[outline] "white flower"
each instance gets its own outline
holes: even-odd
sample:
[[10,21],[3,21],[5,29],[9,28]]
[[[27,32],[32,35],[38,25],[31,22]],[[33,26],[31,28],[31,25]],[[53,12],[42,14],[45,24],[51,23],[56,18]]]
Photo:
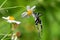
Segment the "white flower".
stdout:
[[8,21],[6,22],[13,23],[20,24],[22,22],[16,21],[15,21],[13,16],[9,16],[7,17],[1,17],[6,20]]
[[33,12],[36,7],[37,6],[33,6],[31,9],[30,6],[27,6],[27,11],[22,13],[22,17],[28,16],[32,14],[32,17],[33,15],[34,17]]

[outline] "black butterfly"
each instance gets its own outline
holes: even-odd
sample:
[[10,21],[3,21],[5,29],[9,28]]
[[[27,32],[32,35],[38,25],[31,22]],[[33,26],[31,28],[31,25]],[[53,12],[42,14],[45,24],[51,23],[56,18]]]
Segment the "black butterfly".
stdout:
[[36,12],[33,13],[35,17],[35,25],[41,24],[40,25],[42,30],[42,23],[40,17],[43,15],[39,13],[34,13]]

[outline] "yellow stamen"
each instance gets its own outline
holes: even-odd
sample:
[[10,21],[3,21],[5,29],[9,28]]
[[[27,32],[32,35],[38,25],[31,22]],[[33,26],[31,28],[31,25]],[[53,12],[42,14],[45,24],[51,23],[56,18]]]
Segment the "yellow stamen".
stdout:
[[11,16],[10,15],[9,20],[14,20],[14,18],[15,17]]
[[29,16],[30,15],[32,14],[32,10],[28,10],[27,12]]

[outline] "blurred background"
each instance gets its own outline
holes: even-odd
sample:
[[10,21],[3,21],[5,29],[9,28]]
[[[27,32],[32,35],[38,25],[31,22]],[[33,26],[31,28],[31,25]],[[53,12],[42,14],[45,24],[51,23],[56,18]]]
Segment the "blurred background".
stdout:
[[[21,33],[22,37],[21,35],[20,40],[60,40],[60,0],[5,0],[7,1],[3,0],[0,0],[0,34],[9,34],[11,31],[10,24],[6,22],[6,21],[1,18],[4,16],[14,16],[17,21],[21,21],[21,24],[20,24],[18,29]],[[35,24],[34,19],[31,15],[29,18],[22,18],[21,15],[25,10],[26,12],[26,6],[28,5],[32,6],[31,7],[35,5],[37,6],[35,10],[35,12],[38,12],[42,14],[42,16],[40,17],[42,21],[43,29],[42,28],[41,38],[38,37],[38,33],[35,27]],[[10,40],[10,37],[7,37],[3,40]],[[0,35],[0,40],[3,36],[5,35]],[[2,2],[6,1],[5,2],[5,3]],[[2,3],[3,3],[3,4],[2,5]]]

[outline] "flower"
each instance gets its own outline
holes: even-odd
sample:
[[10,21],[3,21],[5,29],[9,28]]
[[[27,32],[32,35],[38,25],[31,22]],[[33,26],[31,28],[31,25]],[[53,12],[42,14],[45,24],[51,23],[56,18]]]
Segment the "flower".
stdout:
[[37,6],[33,6],[31,9],[30,6],[27,6],[27,11],[22,13],[22,17],[29,16],[32,14],[34,17],[33,12],[36,7]]
[[1,17],[6,20],[8,21],[6,22],[13,23],[20,24],[22,22],[16,21],[15,22],[15,18],[13,16],[10,16],[6,17]]

